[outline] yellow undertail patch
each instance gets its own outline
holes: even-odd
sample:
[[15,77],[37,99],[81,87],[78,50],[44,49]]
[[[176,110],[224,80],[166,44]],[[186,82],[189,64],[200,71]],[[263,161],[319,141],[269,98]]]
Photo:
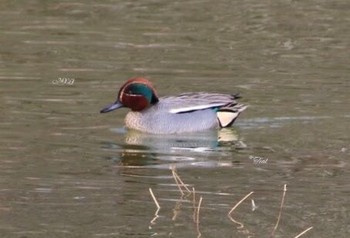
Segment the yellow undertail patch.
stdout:
[[228,126],[236,119],[240,112],[224,111],[218,111],[217,113],[217,117],[221,127],[226,127]]

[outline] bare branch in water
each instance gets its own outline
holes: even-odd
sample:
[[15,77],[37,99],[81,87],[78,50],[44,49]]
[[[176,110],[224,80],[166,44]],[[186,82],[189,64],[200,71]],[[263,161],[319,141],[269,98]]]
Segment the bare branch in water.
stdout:
[[231,214],[240,204],[252,194],[255,193],[253,191],[248,194],[243,198],[229,211],[228,215],[231,216]]
[[308,228],[293,238],[299,238],[300,237],[307,232],[312,229],[314,228],[312,226]]
[[277,230],[280,220],[282,212],[282,210],[284,203],[286,193],[287,189],[287,184],[284,184],[284,186],[282,198],[279,212],[277,221],[273,230],[271,234],[271,237],[274,237],[275,235],[275,231]]

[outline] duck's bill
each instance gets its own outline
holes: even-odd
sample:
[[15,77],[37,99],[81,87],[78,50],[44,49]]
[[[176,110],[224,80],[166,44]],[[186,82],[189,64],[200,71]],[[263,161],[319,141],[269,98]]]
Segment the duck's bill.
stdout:
[[116,102],[112,104],[107,106],[100,111],[100,113],[106,113],[120,108],[124,106],[118,101],[116,101]]

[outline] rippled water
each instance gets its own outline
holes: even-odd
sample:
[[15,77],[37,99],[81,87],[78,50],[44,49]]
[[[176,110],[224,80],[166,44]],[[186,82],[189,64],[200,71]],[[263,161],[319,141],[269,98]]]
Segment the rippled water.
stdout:
[[[349,3],[343,0],[335,1],[204,1],[34,1],[23,1],[3,1],[0,5],[0,111],[0,233],[3,237],[269,237],[277,223],[283,192],[283,185],[287,184],[281,218],[275,233],[275,237],[293,237],[310,227],[314,227],[302,237],[349,237],[349,142],[350,136],[349,89],[350,61],[348,52],[350,39]],[[101,108],[114,100],[119,86],[128,78],[138,75],[148,77],[155,85],[160,95],[171,95],[187,91],[240,92],[249,108],[242,114],[233,128],[186,135],[155,136],[128,131],[123,127],[124,110],[104,115],[98,114]],[[181,196],[170,169],[176,166],[179,177],[191,188],[195,189],[195,203],[192,195]],[[243,227],[228,218],[227,214],[233,206],[251,191],[255,192],[235,210],[232,216]],[[161,208],[155,216],[157,209],[148,189],[153,190]],[[201,196],[202,200],[199,212],[195,209]]]

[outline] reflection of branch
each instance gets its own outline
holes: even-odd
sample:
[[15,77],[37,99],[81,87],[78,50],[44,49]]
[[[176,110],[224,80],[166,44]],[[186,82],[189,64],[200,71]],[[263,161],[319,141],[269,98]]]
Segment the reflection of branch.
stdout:
[[312,226],[308,228],[293,238],[298,238],[310,230],[314,228]]
[[201,196],[198,203],[197,210],[196,219],[196,223],[199,224],[199,214],[202,201],[202,196]]
[[175,221],[180,211],[182,204],[183,200],[184,202],[183,197],[183,193],[180,198],[175,204],[175,206],[173,210],[173,215],[172,220]]
[[202,201],[202,195],[199,199],[198,205],[197,208],[196,219],[195,221],[198,235],[197,238],[201,237],[201,233],[199,229],[199,222],[200,224],[199,219],[199,214]]
[[287,189],[287,185],[285,183],[284,186],[282,198],[279,212],[277,221],[275,226],[271,234],[271,237],[274,237],[275,233],[276,229],[277,230],[280,220],[282,212],[282,210],[284,203],[286,193]]
[[253,199],[251,199],[252,209],[252,211],[255,211],[258,207],[258,205],[257,207]]
[[199,214],[202,201],[202,196],[200,196],[199,201],[197,206],[196,203],[196,196],[195,189],[196,188],[192,187],[192,194],[193,212],[193,221],[196,225],[196,229],[198,234],[197,238],[201,237],[201,233],[199,229],[199,222],[200,224],[199,218]]
[[[244,227],[243,223],[236,221],[232,216],[233,211],[246,199],[252,194],[254,193],[253,191],[251,192],[244,197],[237,203],[236,204],[229,212],[227,215],[230,220],[236,224],[240,226],[237,227],[237,229],[243,229]],[[241,230],[241,232],[248,234],[251,232],[247,229],[244,230]]]
[[231,215],[228,215],[228,218],[234,223],[240,226],[237,227],[237,229],[241,229],[245,227],[244,226],[243,223],[237,221],[233,219]]
[[152,219],[150,223],[153,224],[154,224],[156,220],[159,216],[158,215],[159,209],[160,211],[160,206],[151,188],[149,188],[149,191],[157,207],[157,209],[154,215],[155,215],[153,219]]

